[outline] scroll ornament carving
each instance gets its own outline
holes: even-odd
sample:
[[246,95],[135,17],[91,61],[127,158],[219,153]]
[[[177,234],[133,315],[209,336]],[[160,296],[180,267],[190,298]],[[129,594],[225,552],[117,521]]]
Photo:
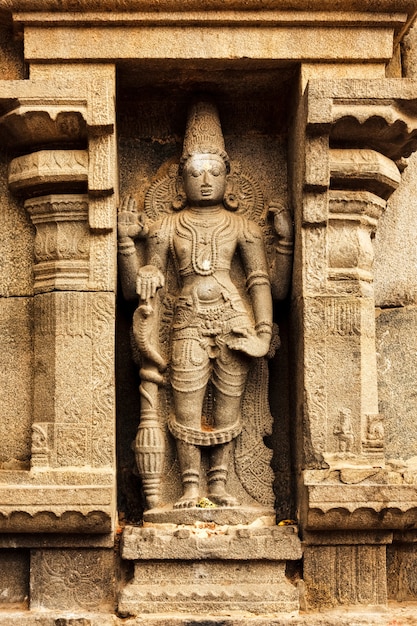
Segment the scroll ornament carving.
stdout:
[[[180,467],[183,493],[174,508],[195,507],[201,496],[199,475],[202,454],[208,454],[207,495],[218,506],[238,506],[238,499],[225,491],[230,459],[233,454],[237,474],[247,492],[258,502],[273,504],[272,487],[271,452],[262,443],[263,437],[270,433],[272,421],[266,399],[268,379],[265,358],[279,343],[272,341],[272,305],[269,270],[284,290],[291,270],[292,226],[288,211],[276,204],[270,209],[274,220],[268,219],[259,186],[229,161],[216,108],[211,103],[198,101],[190,110],[184,142],[183,154],[178,168],[172,167],[168,175],[153,184],[146,195],[144,212],[138,213],[132,197],[124,200],[119,213],[119,260],[124,293],[128,297],[140,299],[133,320],[134,345],[141,361],[141,420],[136,441],[136,458],[143,482],[148,507],[157,507],[164,458],[165,422],[175,440]],[[170,407],[165,416],[161,406],[159,387],[170,382]],[[134,246],[134,239],[147,241],[147,254],[142,245]],[[239,416],[243,411],[245,415],[244,426]],[[234,254],[239,248],[242,261]],[[272,257],[268,265],[266,252]]]

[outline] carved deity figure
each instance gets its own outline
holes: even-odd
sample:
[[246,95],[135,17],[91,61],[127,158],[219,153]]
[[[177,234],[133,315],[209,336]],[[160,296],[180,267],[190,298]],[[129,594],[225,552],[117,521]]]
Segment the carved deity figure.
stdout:
[[[168,380],[172,397],[172,411],[166,418],[167,427],[175,440],[181,475],[182,495],[174,504],[175,508],[195,507],[203,495],[218,506],[238,506],[238,499],[225,489],[234,442],[242,430],[241,402],[252,360],[265,357],[270,349],[273,326],[273,314],[270,273],[275,274],[275,286],[279,297],[285,297],[289,282],[292,245],[292,223],[288,211],[277,205],[271,207],[278,243],[274,248],[275,259],[268,263],[263,231],[260,225],[239,210],[239,197],[230,186],[230,165],[216,108],[211,102],[199,101],[190,110],[178,174],[164,185],[175,185],[171,206],[149,224],[130,196],[120,206],[118,224],[119,246],[119,264],[124,295],[128,298],[138,298],[139,304],[133,318],[133,336],[141,361],[141,417],[136,446],[136,455],[149,508],[158,505],[158,484],[162,473],[163,440],[157,390]],[[200,471],[202,450],[208,455],[207,492],[203,494],[200,489]],[[172,302],[169,331],[161,343],[161,326],[165,301]],[[238,284],[231,269],[237,258],[242,268],[243,284]],[[209,421],[204,416],[208,386],[211,391],[211,415]],[[175,288],[168,286],[167,268],[170,263],[175,277]],[[146,245],[141,259],[136,252],[135,240]]]
[[334,434],[338,437],[339,443],[339,451],[342,453],[350,453],[352,449],[354,441],[354,434],[351,417],[351,413],[352,413],[350,409],[344,408],[339,411],[339,423],[335,426],[334,430]]

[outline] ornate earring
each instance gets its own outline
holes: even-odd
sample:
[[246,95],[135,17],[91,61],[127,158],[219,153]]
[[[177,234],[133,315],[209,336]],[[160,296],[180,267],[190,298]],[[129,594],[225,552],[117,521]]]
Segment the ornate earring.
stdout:
[[223,202],[226,208],[231,211],[236,211],[239,206],[239,202],[237,192],[236,193],[237,182],[234,176],[232,174],[231,176],[227,176],[226,181],[226,188],[224,197]]
[[176,194],[172,202],[172,208],[176,211],[182,210],[186,207],[187,203],[187,197],[184,190],[183,184],[183,180],[181,176],[178,176],[176,180]]

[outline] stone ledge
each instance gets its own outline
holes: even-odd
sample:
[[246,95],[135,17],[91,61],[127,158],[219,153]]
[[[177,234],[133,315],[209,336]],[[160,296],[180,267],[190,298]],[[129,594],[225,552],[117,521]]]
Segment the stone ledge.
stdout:
[[69,471],[37,471],[33,472],[17,471],[0,471],[0,533],[108,533],[112,531],[114,511],[114,474],[108,471]]
[[240,507],[225,507],[203,508],[196,507],[184,509],[174,509],[171,507],[150,509],[144,513],[144,522],[155,524],[193,524],[196,522],[211,522],[215,524],[221,525],[250,524],[262,517],[266,526],[266,518],[268,518],[267,525],[271,526],[275,525],[275,510],[264,507],[238,506]]
[[306,499],[303,511],[307,530],[350,530],[359,529],[363,530],[376,529],[409,529],[417,528],[417,487],[412,485],[380,484],[369,482],[362,484],[331,484],[323,482],[318,484],[306,484],[305,489]]

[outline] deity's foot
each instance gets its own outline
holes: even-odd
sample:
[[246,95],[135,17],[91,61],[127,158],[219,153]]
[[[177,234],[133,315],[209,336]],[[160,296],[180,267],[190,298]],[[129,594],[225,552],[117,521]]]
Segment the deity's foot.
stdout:
[[239,506],[239,501],[233,496],[229,494],[225,491],[217,493],[209,492],[208,497],[210,501],[219,506],[225,506],[232,507]]
[[198,485],[194,484],[187,484],[183,489],[183,494],[179,500],[173,505],[175,509],[187,508],[191,508],[196,507],[199,500],[199,494]]
[[199,500],[199,496],[192,496],[184,494],[173,506],[174,509],[189,508],[191,508],[196,507]]

